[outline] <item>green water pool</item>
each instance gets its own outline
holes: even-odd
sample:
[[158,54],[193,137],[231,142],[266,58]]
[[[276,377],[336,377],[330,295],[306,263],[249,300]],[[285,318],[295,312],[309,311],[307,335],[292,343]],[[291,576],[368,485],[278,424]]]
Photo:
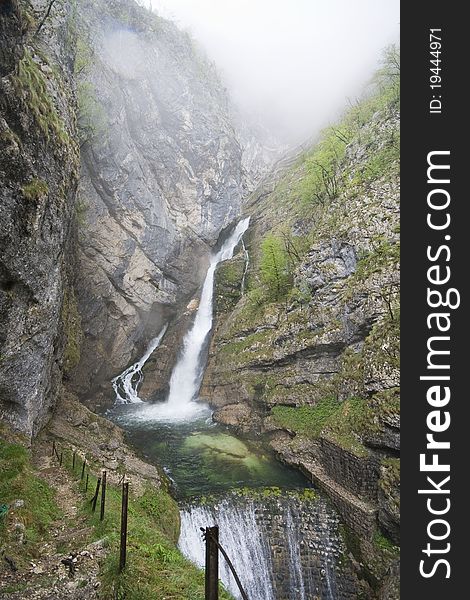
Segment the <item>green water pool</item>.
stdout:
[[140,404],[119,405],[107,415],[127,432],[129,442],[150,462],[155,462],[162,465],[173,483],[177,497],[182,499],[219,493],[238,488],[278,487],[292,489],[309,487],[308,481],[298,472],[280,463],[266,447],[262,440],[237,437],[221,426],[212,422],[209,412],[190,422],[163,422],[141,419],[139,415],[144,408]]

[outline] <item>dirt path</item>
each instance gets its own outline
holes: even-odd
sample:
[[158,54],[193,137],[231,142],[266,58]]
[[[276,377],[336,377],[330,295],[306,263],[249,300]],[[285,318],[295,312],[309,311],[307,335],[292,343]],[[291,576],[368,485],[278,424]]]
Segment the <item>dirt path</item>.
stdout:
[[[93,529],[87,525],[86,518],[79,512],[79,506],[83,501],[83,495],[79,490],[77,480],[64,468],[60,467],[56,458],[51,456],[51,446],[39,442],[33,449],[33,463],[38,473],[56,492],[56,501],[60,511],[58,519],[51,524],[49,533],[44,541],[38,543],[37,556],[26,569],[19,569],[15,572],[12,568],[2,568],[0,575],[0,600],[7,600],[91,600],[98,598],[99,583],[98,576],[100,559],[104,557],[105,550],[101,541],[91,543]],[[64,559],[69,564],[63,564]]]

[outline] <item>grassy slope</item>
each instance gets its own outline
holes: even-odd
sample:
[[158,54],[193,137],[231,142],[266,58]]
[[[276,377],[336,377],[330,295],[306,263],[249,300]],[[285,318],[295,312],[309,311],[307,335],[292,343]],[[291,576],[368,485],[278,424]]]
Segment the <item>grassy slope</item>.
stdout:
[[[80,467],[78,462],[74,473],[71,467],[71,453],[65,451],[63,470],[67,470],[70,476],[72,493],[78,503],[80,517],[90,529],[86,543],[103,539],[108,550],[100,570],[101,585],[99,595],[103,598],[125,598],[129,600],[147,600],[151,598],[183,598],[187,600],[204,600],[204,574],[182,556],[176,547],[179,530],[179,511],[176,503],[165,490],[148,487],[141,497],[130,496],[128,531],[128,555],[126,568],[122,574],[118,574],[119,539],[121,504],[120,488],[108,484],[105,519],[101,523],[99,519],[99,509],[93,514],[89,500],[96,485],[95,475],[90,475],[88,493],[84,492],[84,483],[80,483]],[[10,509],[0,524],[0,539],[2,548],[6,554],[14,560],[20,573],[30,568],[30,561],[40,558],[45,543],[55,545],[50,530],[52,523],[61,522],[62,515],[56,491],[32,465],[30,452],[20,443],[12,443],[0,439],[0,503],[10,504],[19,499],[24,500],[24,506]],[[19,522],[25,525],[25,543],[19,545],[14,524]],[[55,549],[65,556],[71,551],[77,550],[77,542],[72,540],[69,545]],[[4,588],[4,592],[28,589],[28,585],[19,581],[14,585]],[[231,598],[222,588],[220,598],[227,600]],[[52,461],[53,469],[61,470],[56,461]],[[43,583],[46,588],[49,584],[46,576]],[[73,526],[64,520],[65,528]]]

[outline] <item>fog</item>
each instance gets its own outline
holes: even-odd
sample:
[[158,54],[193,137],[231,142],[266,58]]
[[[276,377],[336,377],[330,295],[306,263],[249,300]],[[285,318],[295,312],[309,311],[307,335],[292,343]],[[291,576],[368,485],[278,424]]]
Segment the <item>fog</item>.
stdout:
[[236,104],[281,139],[290,143],[303,141],[337,116],[350,99],[357,97],[379,63],[382,49],[399,38],[399,0],[143,0],[142,4],[149,6],[160,15],[173,20],[186,29],[203,45],[208,55],[217,65]]

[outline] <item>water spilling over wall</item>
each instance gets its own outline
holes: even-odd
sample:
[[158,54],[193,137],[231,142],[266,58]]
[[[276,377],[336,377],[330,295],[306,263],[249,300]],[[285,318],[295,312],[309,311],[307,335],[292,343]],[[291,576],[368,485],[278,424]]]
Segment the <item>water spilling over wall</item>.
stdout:
[[[251,497],[234,494],[214,503],[188,506],[182,509],[179,547],[185,555],[200,567],[204,566],[204,548],[200,528],[216,525],[220,528],[220,542],[230,558],[250,600],[343,600],[357,598],[356,581],[345,555],[345,547],[340,534],[338,517],[321,496],[310,497],[312,491],[303,494],[299,492],[285,492],[278,494],[260,492]],[[220,578],[237,600],[241,597],[235,582],[224,560],[220,557]]]

